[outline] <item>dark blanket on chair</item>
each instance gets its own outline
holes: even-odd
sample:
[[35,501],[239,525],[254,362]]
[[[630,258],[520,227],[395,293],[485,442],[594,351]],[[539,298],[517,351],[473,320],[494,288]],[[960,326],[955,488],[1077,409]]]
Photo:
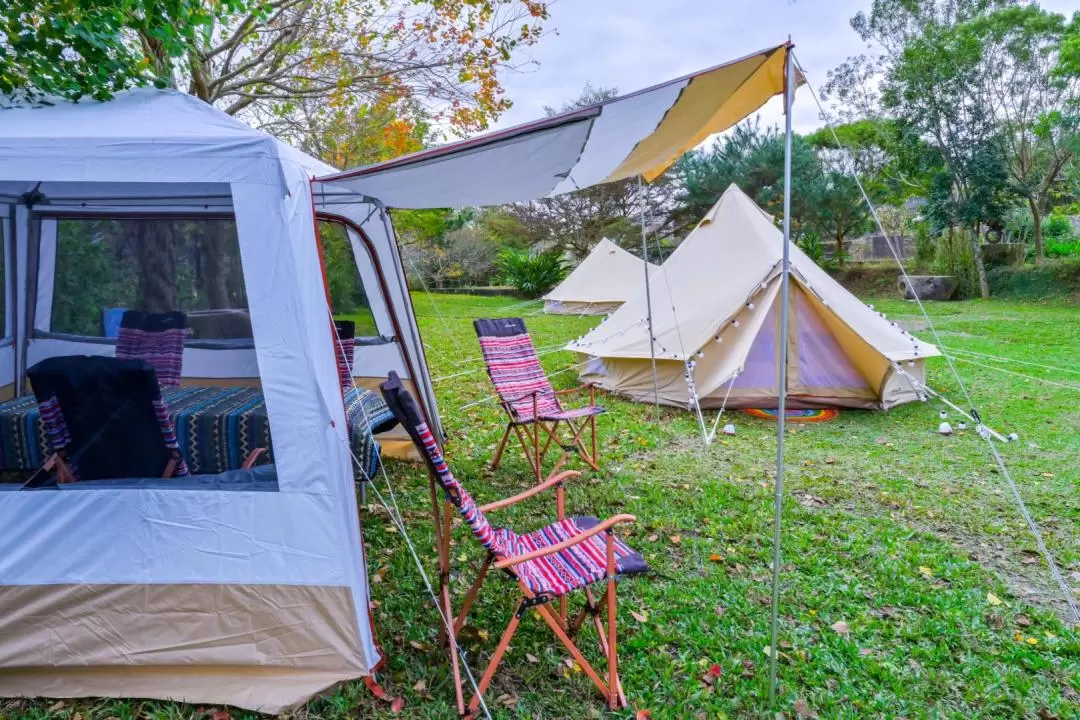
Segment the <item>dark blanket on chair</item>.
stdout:
[[[181,450],[193,474],[215,474],[239,468],[250,452],[260,447],[268,448],[273,462],[268,418],[261,389],[242,387],[180,387],[162,389],[162,397],[168,405]],[[0,470],[34,470],[41,467],[50,451],[38,408],[32,395],[0,404]],[[378,469],[379,449],[373,435],[392,428],[397,422],[379,395],[368,390],[353,388],[346,396],[346,409],[352,450],[361,463],[362,470],[371,478]]]

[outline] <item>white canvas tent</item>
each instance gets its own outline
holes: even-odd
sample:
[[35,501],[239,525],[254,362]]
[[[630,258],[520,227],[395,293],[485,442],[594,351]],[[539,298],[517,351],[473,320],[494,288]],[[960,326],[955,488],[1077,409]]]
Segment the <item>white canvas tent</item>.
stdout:
[[[733,184],[652,277],[651,287],[659,402],[691,408],[695,391],[701,407],[743,407],[776,407],[779,298],[783,237],[771,219]],[[835,406],[883,409],[917,399],[917,393],[895,364],[921,382],[924,359],[938,354],[936,348],[913,337],[856,298],[794,246],[790,258],[792,287],[789,299],[791,331],[788,353],[787,387],[789,407]],[[583,380],[634,399],[651,402],[655,397],[644,291],[568,348],[592,358],[581,374]]]
[[338,682],[368,675],[384,658],[374,638],[350,454],[315,219],[337,222],[347,233],[378,333],[357,348],[354,373],[362,380],[396,370],[411,380],[431,422],[439,421],[392,228],[381,204],[310,180],[335,170],[179,92],[137,89],[108,102],[60,103],[38,108],[0,109],[0,226],[3,232],[4,339],[0,346],[0,386],[7,397],[25,392],[25,369],[47,356],[113,353],[112,340],[57,332],[64,250],[57,231],[76,219],[226,218],[234,222],[251,338],[247,341],[189,343],[184,352],[185,383],[261,385],[273,439],[278,484],[275,492],[144,489],[79,489],[0,492],[0,696],[134,696],[226,704],[276,713]]
[[[606,238],[602,238],[579,265],[556,287],[544,296],[544,311],[553,314],[601,315],[613,313],[627,300],[640,292],[644,285],[644,268],[641,260]],[[647,266],[650,273],[658,267],[649,262]]]

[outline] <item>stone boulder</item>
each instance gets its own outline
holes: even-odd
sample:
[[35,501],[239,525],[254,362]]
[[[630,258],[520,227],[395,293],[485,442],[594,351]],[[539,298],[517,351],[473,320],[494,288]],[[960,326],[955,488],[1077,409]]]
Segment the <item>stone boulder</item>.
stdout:
[[912,293],[912,287],[920,300],[946,301],[951,299],[956,290],[956,280],[954,276],[921,275],[908,276],[911,282],[911,287],[907,286],[902,275],[899,280],[899,285],[905,299],[914,300],[916,295]]

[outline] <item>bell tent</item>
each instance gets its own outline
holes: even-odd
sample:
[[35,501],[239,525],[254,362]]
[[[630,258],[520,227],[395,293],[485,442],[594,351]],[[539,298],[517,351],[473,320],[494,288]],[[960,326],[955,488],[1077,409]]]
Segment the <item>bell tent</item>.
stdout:
[[[544,311],[551,314],[604,315],[615,311],[627,300],[641,292],[644,286],[642,261],[607,238],[603,238],[593,248],[581,263],[556,287],[544,296]],[[657,266],[649,262],[648,272],[655,270]]]
[[[590,358],[581,374],[583,380],[632,399],[683,407],[703,407],[777,407],[777,370],[783,237],[768,215],[733,184],[658,270],[651,275],[654,344],[650,344],[646,293],[642,292],[590,332],[567,347]],[[788,407],[827,407],[884,408],[919,399],[907,375],[922,383],[925,358],[939,354],[935,347],[916,339],[851,294],[794,245],[790,255],[791,281],[789,296],[790,335],[786,383]],[[656,382],[652,370],[653,352],[656,359]]]
[[[108,311],[137,295],[163,305],[179,301],[192,319],[183,348],[182,386],[261,390],[273,448],[276,483],[229,488],[177,478],[121,484],[76,482],[49,489],[29,489],[6,482],[0,500],[0,696],[109,696],[164,698],[279,712],[339,682],[370,675],[384,658],[374,638],[343,396],[315,222],[353,250],[359,287],[371,310],[357,341],[352,370],[360,386],[393,370],[408,377],[429,420],[439,422],[391,225],[382,208],[368,199],[311,182],[335,170],[181,92],[148,89],[120,93],[111,101],[0,109],[0,222],[4,249],[5,339],[0,345],[0,392],[28,402],[27,369],[45,359],[73,355],[113,355],[118,341],[109,331]],[[217,289],[191,288],[208,280],[212,267],[224,274]],[[19,428],[18,418],[2,426],[4,446]]]

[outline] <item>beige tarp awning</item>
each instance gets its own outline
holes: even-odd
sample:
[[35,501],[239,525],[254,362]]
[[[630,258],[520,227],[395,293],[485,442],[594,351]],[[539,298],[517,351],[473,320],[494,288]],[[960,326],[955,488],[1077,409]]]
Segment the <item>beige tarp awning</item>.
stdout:
[[539,199],[602,183],[638,176],[650,181],[665,171],[678,157],[713,134],[728,129],[784,90],[785,62],[791,45],[784,44],[748,55],[740,59],[585,108],[377,164],[319,178],[322,183],[343,185],[393,208],[484,206]]

